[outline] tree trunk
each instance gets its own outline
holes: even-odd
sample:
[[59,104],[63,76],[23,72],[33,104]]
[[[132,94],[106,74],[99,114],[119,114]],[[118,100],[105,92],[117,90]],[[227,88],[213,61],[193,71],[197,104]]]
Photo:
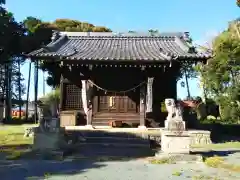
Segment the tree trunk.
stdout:
[[29,110],[28,106],[29,108],[29,95],[30,87],[31,73],[31,62],[30,60],[29,67],[28,79],[27,90],[27,97],[26,112],[26,121],[28,121],[28,117],[29,113],[27,112],[29,112],[28,108]]
[[34,79],[34,97],[35,95],[34,104],[35,106],[34,107],[35,123],[39,122],[38,121],[38,103],[37,105],[38,97],[38,60],[36,60],[35,63]]
[[18,86],[19,101],[19,119],[21,120],[22,116],[22,112],[21,114],[22,109],[22,105],[21,90],[21,61],[20,63],[21,59],[19,57],[18,60],[18,84],[19,88]]
[[45,96],[45,73],[46,72],[42,71],[43,75],[43,96]]
[[190,91],[189,86],[187,74],[186,70],[184,70],[185,72],[184,71],[186,84],[187,90],[187,99],[190,99],[191,95],[190,96]]
[[5,119],[6,121],[10,121],[11,119],[11,115],[12,103],[11,105],[12,100],[11,89],[12,91],[11,84],[12,69],[11,65],[12,66],[11,62],[7,62],[9,63],[6,63],[5,68],[5,84],[6,88],[5,89],[6,93],[5,100]]

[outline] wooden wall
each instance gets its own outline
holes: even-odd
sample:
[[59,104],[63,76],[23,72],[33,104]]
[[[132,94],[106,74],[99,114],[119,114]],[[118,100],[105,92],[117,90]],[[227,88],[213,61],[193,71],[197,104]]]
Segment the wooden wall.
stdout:
[[[129,113],[136,113],[135,117],[130,119],[134,119],[134,122],[138,122],[139,114],[139,88],[127,93],[121,93],[109,92],[109,90],[116,91],[123,91],[131,88],[135,86],[144,81],[146,81],[147,77],[154,77],[153,90],[153,112],[147,114],[147,118],[151,118],[158,122],[164,122],[166,114],[161,113],[161,102],[163,102],[165,98],[176,98],[177,94],[176,89],[177,86],[176,81],[176,75],[179,68],[171,68],[164,70],[161,68],[150,68],[142,72],[140,68],[126,68],[105,67],[93,68],[92,71],[87,73],[87,77],[80,76],[80,72],[86,72],[86,69],[76,68],[74,71],[63,74],[68,80],[68,83],[65,82],[62,89],[62,111],[69,111],[73,110],[81,112],[84,119],[84,113],[82,108],[81,95],[81,79],[89,79],[100,87],[104,89],[104,90],[95,87],[91,93],[93,98],[93,123],[99,116],[101,110],[106,116],[100,115],[102,117],[102,121],[108,117],[114,119],[113,114],[114,112],[118,117],[121,112],[121,119],[124,115],[127,122],[129,120],[125,117],[130,117]],[[114,109],[107,109],[107,107],[99,107],[100,100],[102,104],[104,104],[103,100],[107,101],[106,96],[117,96],[117,98],[123,97],[122,99],[118,99],[118,112]],[[137,110],[134,112],[131,108],[127,109],[131,106]],[[129,105],[124,105],[120,107],[122,103],[129,103]],[[126,96],[127,97],[131,100],[127,100]],[[111,116],[108,114],[112,112]],[[96,120],[101,122],[101,117],[100,120]]]

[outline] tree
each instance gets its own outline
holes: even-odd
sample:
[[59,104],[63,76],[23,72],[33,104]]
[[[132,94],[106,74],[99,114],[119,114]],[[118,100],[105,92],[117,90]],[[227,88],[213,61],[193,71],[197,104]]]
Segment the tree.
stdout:
[[[178,80],[179,80],[184,77],[185,81],[181,81],[181,86],[184,87],[186,86],[187,94],[187,99],[192,99],[190,92],[189,81],[188,83],[189,79],[197,78],[197,73],[193,64],[191,63],[183,63],[182,65],[181,63],[180,71],[178,77],[177,81]],[[192,44],[192,40],[190,37],[186,42],[190,45]],[[190,52],[195,52],[195,48],[191,48],[190,46],[189,51]]]
[[239,47],[240,42],[240,38],[238,35],[238,31],[236,31],[236,26],[238,29],[238,25],[236,21],[232,21],[229,26],[228,29],[223,32],[214,40],[213,45],[213,57],[208,61],[207,65],[198,68],[202,76],[206,86],[207,90],[210,94],[220,105],[221,115],[224,120],[238,122],[240,119],[240,102],[239,104],[240,96],[240,45]]
[[6,2],[5,0],[0,0],[0,5],[3,4],[7,3]]
[[40,99],[40,101],[41,101],[44,108],[43,108],[45,112],[42,113],[47,114],[48,111],[51,116],[56,116],[59,111],[60,95],[60,90],[61,89],[57,88],[56,89],[49,93],[45,96]]
[[15,88],[19,86],[19,81],[21,87],[22,85],[21,83],[22,79],[20,73],[16,64],[22,63],[22,57],[24,48],[23,44],[23,40],[25,36],[25,30],[22,24],[15,21],[13,14],[9,12],[1,6],[2,0],[0,3],[0,60],[0,66],[1,70],[0,83],[1,94],[5,100],[6,114],[6,118],[9,119],[11,115],[11,107],[12,95],[18,94],[20,100],[19,88]]
[[240,6],[240,0],[237,0],[236,3],[239,8]]
[[11,57],[18,56],[22,55],[22,51],[23,49],[21,45],[22,45],[22,39],[25,35],[25,30],[22,25],[21,23],[16,22],[13,16],[13,14],[7,11],[1,6],[0,7],[0,33],[1,31],[0,38],[0,64],[4,64],[5,63],[11,59]]
[[149,32],[151,36],[156,36],[154,35],[159,34],[159,31],[158,30],[150,29],[147,31]]

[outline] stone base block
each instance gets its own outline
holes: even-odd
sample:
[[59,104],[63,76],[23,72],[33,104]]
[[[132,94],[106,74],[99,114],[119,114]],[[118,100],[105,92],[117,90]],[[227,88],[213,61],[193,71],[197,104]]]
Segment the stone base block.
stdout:
[[40,130],[36,128],[35,133],[34,131],[33,149],[36,150],[43,151],[54,150],[59,149],[65,147],[64,134],[61,130],[60,130],[56,132],[44,132],[38,131]]
[[140,129],[146,130],[148,128],[145,126],[138,126],[139,130]]
[[164,125],[165,129],[172,130],[185,130],[186,128],[185,121],[174,121],[176,120],[173,121],[165,120]]
[[191,145],[203,145],[210,144],[212,143],[211,138],[211,133],[210,131],[192,130],[193,131],[189,131],[189,133],[191,137]]
[[183,131],[181,134],[173,132],[174,131],[167,131],[163,130],[161,136],[161,148],[162,152],[172,154],[179,154],[184,153],[189,154],[190,152],[190,148],[191,138],[188,132],[187,131]]
[[93,129],[95,128],[91,125],[86,125],[84,126],[88,129]]

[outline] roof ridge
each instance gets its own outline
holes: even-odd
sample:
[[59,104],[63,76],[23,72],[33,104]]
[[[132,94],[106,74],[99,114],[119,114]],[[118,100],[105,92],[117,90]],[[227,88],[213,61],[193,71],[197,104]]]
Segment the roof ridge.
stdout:
[[68,37],[70,39],[170,39],[175,40],[176,37],[177,39],[177,36],[65,36]]
[[184,35],[189,32],[168,32],[156,33],[153,35],[152,33],[148,32],[136,32],[132,33],[126,32],[128,33],[105,32],[69,32],[63,31],[65,32],[58,32],[62,35],[65,35],[71,37],[102,37],[100,36],[109,37],[180,37],[184,36]]

